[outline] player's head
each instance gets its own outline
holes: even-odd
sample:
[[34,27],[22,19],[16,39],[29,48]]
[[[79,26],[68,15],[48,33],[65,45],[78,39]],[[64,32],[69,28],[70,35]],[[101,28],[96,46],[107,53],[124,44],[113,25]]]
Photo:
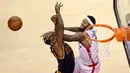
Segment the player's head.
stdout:
[[57,15],[53,15],[51,18],[52,21],[55,25],[57,20]]
[[96,21],[94,17],[90,15],[89,15],[83,19],[81,23],[80,29],[82,30],[80,31],[84,31],[89,25],[93,25],[96,24]]
[[52,31],[44,33],[41,37],[43,37],[44,43],[48,45],[52,46],[56,40],[56,36],[55,32]]

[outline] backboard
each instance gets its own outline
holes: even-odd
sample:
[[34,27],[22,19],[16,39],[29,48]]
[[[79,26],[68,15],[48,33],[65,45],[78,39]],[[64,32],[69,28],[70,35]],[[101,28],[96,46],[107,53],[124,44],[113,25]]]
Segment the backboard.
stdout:
[[[113,7],[115,15],[117,21],[118,27],[123,26],[121,25],[128,26],[127,22],[130,20],[130,0],[113,0]],[[123,43],[126,54],[129,66],[130,66],[130,41],[123,41]]]

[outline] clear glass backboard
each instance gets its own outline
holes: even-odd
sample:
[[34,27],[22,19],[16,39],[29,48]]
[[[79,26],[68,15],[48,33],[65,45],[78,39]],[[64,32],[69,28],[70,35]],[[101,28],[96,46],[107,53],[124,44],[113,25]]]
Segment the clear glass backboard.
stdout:
[[[128,26],[128,22],[130,19],[130,0],[113,0],[113,7],[115,15],[117,21],[118,27],[122,26],[123,25],[127,27]],[[130,41],[124,41],[123,43],[126,54],[129,65],[130,67]],[[129,25],[129,27],[130,27],[130,26]]]

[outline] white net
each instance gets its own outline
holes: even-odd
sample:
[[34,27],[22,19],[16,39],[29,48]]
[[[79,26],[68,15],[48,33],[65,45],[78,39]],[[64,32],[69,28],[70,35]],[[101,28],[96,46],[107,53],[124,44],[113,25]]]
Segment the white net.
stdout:
[[109,48],[109,46],[111,42],[106,42],[108,43],[99,43],[98,50],[99,48],[99,55],[98,53],[100,60],[105,60],[110,58],[111,56]]
[[[98,48],[99,52],[98,53],[100,54],[98,54],[100,58],[100,60],[105,60],[110,58],[111,56],[110,52],[110,48],[109,47],[112,41],[110,41],[108,42],[102,43],[98,42]],[[97,40],[102,40],[110,38],[114,33],[114,32],[107,28],[99,27],[94,27],[95,32],[96,30]]]

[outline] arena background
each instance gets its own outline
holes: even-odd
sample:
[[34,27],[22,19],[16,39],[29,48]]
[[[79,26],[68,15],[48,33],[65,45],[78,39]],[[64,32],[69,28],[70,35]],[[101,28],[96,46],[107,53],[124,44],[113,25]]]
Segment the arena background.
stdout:
[[[61,10],[61,14],[62,14],[65,26],[80,26],[81,21],[87,14],[92,15],[96,18],[98,24],[99,23],[107,24],[113,27],[118,27],[117,24],[113,9],[113,0],[0,0],[0,44],[0,73],[53,73],[57,68],[57,62],[53,55],[52,55],[48,46],[44,44],[40,37],[43,33],[48,31],[53,30],[54,26],[52,22],[50,21],[50,17],[54,14],[55,14],[54,10],[54,6],[57,1],[62,3],[64,5]],[[110,44],[109,47],[110,55],[108,59],[105,59],[101,60],[101,66],[100,73],[130,73],[130,69],[127,60],[123,45],[124,44],[118,42],[114,39]],[[23,26],[20,30],[16,32],[12,31],[8,28],[7,23],[8,19],[12,16],[19,16],[23,21]],[[72,46],[76,57],[78,54],[78,49],[77,42],[72,42],[68,44]],[[104,32],[101,29],[96,31],[102,32],[102,34],[107,33],[107,35],[112,35],[106,32]]]

